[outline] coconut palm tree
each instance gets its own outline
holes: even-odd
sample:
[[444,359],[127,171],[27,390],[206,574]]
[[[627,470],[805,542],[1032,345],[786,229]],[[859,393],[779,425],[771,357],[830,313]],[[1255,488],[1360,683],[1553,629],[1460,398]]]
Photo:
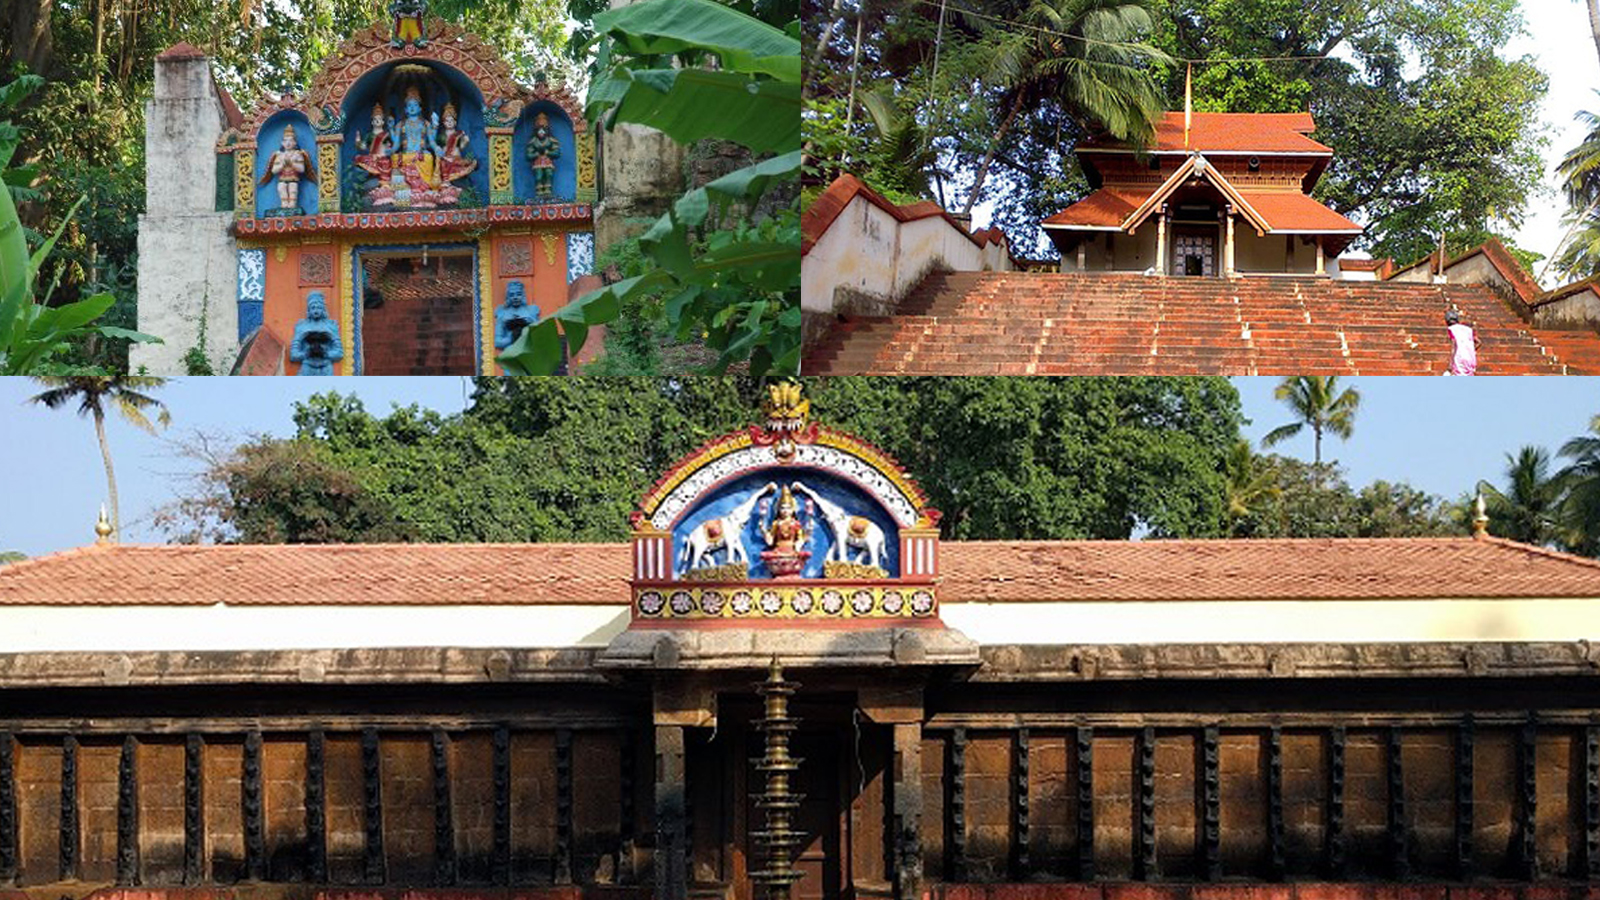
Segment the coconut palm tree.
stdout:
[[1577,113],[1575,117],[1587,130],[1584,139],[1565,155],[1557,170],[1563,180],[1563,189],[1569,205],[1569,227],[1547,265],[1572,278],[1584,278],[1600,272],[1600,114],[1585,110]]
[[1297,421],[1275,428],[1262,439],[1262,446],[1270,447],[1296,436],[1307,426],[1311,427],[1314,437],[1314,463],[1320,466],[1322,440],[1325,432],[1347,440],[1353,432],[1353,422],[1360,403],[1360,394],[1354,387],[1339,391],[1338,376],[1298,376],[1285,378],[1275,390],[1274,397],[1285,403],[1297,417]]
[[1600,556],[1600,415],[1591,420],[1589,434],[1570,439],[1559,449],[1559,455],[1572,461],[1556,475],[1564,482],[1566,490],[1558,512],[1562,543],[1573,552],[1588,556]]
[[1260,458],[1255,455],[1248,440],[1239,439],[1230,449],[1224,463],[1227,480],[1228,515],[1231,532],[1238,535],[1243,521],[1261,512],[1261,502],[1279,497],[1281,492],[1274,472],[1261,464]]
[[1021,21],[1036,30],[1023,34],[1013,31],[997,33],[993,69],[1004,84],[999,106],[1005,111],[977,173],[962,214],[969,214],[979,198],[989,170],[1017,118],[1024,109],[1055,102],[1087,131],[1103,131],[1116,139],[1142,144],[1148,141],[1163,107],[1162,95],[1151,65],[1171,58],[1141,38],[1153,32],[1152,0],[1032,0]]
[[1563,479],[1549,476],[1550,455],[1545,449],[1529,445],[1521,448],[1515,455],[1507,454],[1506,487],[1503,491],[1487,481],[1479,482],[1479,488],[1484,496],[1493,531],[1499,536],[1525,543],[1544,546],[1553,543],[1557,536],[1557,518],[1563,493]]
[[156,411],[155,422],[164,427],[170,423],[170,414],[164,404],[146,392],[165,384],[165,378],[146,376],[115,375],[111,376],[44,376],[33,379],[49,389],[29,399],[52,410],[76,403],[78,415],[93,418],[107,478],[113,539],[120,539],[119,505],[112,458],[105,430],[106,409],[113,409],[125,421],[153,435],[157,431],[149,416],[149,411]]

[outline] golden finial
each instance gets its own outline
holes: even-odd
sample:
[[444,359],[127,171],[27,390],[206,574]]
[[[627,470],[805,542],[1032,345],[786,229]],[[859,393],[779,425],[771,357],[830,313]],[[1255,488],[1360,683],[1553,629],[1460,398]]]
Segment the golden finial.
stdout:
[[94,529],[97,536],[96,544],[107,544],[111,543],[111,537],[113,533],[113,528],[108,518],[105,506],[102,504],[99,511],[99,515]]
[[1481,490],[1476,493],[1473,507],[1474,511],[1474,516],[1471,522],[1474,536],[1479,537],[1486,536],[1489,520],[1486,510],[1486,504]]

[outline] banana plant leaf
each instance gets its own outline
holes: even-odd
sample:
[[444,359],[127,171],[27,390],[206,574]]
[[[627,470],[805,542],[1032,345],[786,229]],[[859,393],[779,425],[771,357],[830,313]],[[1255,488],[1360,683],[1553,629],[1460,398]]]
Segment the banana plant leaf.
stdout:
[[688,69],[619,69],[596,81],[588,96],[588,115],[594,119],[610,108],[610,122],[631,122],[658,129],[682,144],[708,138],[718,138],[738,143],[757,153],[782,152],[800,147],[801,92],[799,84],[754,80],[739,73],[692,68]]
[[800,41],[787,33],[711,0],[649,0],[607,11],[594,16],[595,33],[609,36],[629,52],[639,56],[674,54],[689,50],[711,51],[719,56],[724,70],[768,75],[781,81],[799,84],[801,74]]

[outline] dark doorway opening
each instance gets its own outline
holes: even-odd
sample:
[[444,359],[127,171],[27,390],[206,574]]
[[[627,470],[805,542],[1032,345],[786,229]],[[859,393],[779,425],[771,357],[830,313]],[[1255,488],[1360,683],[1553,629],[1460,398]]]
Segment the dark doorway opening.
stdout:
[[409,249],[395,252],[363,251],[360,256],[361,336],[363,375],[476,375],[479,319],[475,257],[471,249],[422,252]]

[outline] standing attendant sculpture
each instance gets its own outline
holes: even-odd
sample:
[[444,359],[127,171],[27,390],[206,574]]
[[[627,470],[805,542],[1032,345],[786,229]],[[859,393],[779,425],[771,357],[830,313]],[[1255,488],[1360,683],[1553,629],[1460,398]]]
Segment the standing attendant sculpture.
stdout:
[[328,316],[324,296],[321,292],[311,292],[307,300],[307,317],[296,324],[289,350],[289,361],[301,364],[298,375],[307,376],[334,375],[333,364],[343,358],[342,343],[336,326]]
[[317,180],[317,173],[310,154],[298,147],[296,134],[292,125],[286,125],[282,136],[280,148],[269,157],[265,173],[259,182],[257,187],[264,187],[275,178],[278,182],[277,190],[280,203],[279,212],[285,214],[296,214],[301,211],[298,202],[299,184],[302,178],[314,184]]
[[530,137],[526,152],[533,171],[535,195],[540,198],[551,198],[554,194],[555,161],[560,158],[561,150],[559,138],[550,130],[548,116],[541,112],[535,116],[533,133]]
[[875,523],[864,517],[853,515],[799,482],[794,482],[793,491],[804,494],[814,502],[833,535],[833,543],[829,553],[829,559],[841,562],[854,562],[855,552],[865,553],[867,564],[879,568],[884,568],[887,557],[887,541],[883,530]]
[[512,281],[507,284],[505,303],[495,311],[495,348],[502,351],[516,341],[523,329],[540,322],[540,310],[538,306],[526,304],[525,287],[521,281]]

